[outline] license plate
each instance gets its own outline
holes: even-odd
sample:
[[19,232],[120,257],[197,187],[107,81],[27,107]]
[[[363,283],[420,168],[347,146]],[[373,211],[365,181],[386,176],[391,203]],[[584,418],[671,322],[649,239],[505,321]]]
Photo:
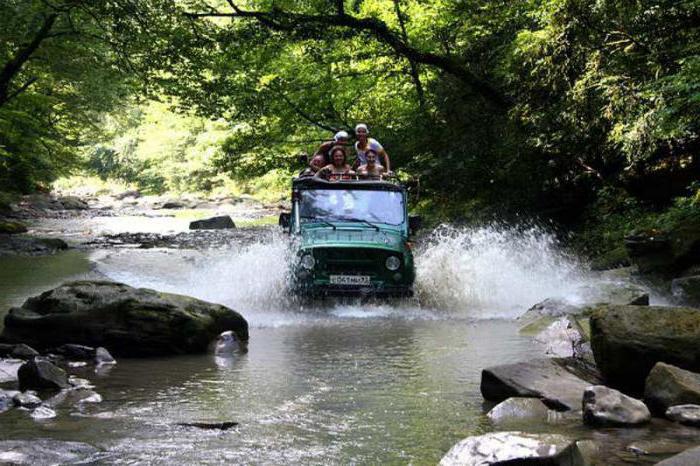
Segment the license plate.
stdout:
[[350,275],[330,275],[330,283],[336,285],[370,285],[370,276]]

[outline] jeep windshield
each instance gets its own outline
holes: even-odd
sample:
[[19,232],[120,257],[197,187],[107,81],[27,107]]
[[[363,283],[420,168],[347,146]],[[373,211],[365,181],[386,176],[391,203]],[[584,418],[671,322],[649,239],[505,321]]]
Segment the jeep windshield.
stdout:
[[394,225],[400,225],[404,223],[404,201],[403,194],[397,191],[365,190],[321,189],[314,190],[300,190],[299,211],[302,222],[318,222],[339,221],[379,223]]

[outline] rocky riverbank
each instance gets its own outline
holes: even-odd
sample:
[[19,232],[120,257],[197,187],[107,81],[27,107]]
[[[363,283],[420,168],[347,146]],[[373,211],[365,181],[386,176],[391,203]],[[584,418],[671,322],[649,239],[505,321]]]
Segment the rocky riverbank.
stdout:
[[[31,418],[40,420],[57,417],[56,407],[67,405],[82,410],[87,405],[102,402],[102,397],[93,390],[94,385],[83,377],[90,372],[104,375],[116,361],[111,353],[124,357],[151,357],[204,352],[211,349],[218,336],[217,354],[248,351],[248,324],[240,314],[226,307],[184,296],[134,288],[118,283],[103,281],[84,281],[68,283],[29,299],[20,307],[11,309],[6,317],[0,339],[0,413],[14,408],[26,411]],[[6,459],[0,455],[0,463]]]
[[[630,304],[602,304],[584,307],[571,306],[551,299],[536,305],[523,315],[523,330],[541,329],[535,336],[547,344],[552,354],[566,357],[531,359],[518,363],[484,368],[481,377],[481,391],[484,399],[495,404],[486,415],[497,432],[467,438],[455,445],[442,459],[441,465],[521,464],[592,465],[620,462],[651,464],[668,457],[659,464],[668,465],[700,464],[700,448],[691,448],[700,443],[700,342],[700,309],[689,307],[670,307],[648,306],[648,297],[630,295]],[[655,431],[653,446],[633,440],[645,436],[645,428]],[[539,426],[537,431],[497,430],[525,426]],[[568,424],[567,434],[555,427]]]
[[[0,216],[0,255],[38,255],[49,254],[72,247],[84,249],[133,247],[152,248],[202,249],[224,247],[232,243],[246,244],[271,234],[270,228],[265,226],[282,210],[289,207],[283,203],[264,204],[249,196],[207,198],[192,196],[173,197],[161,196],[142,196],[137,190],[110,195],[77,197],[69,195],[41,194],[23,196]],[[240,220],[245,228],[237,228],[232,218]]]

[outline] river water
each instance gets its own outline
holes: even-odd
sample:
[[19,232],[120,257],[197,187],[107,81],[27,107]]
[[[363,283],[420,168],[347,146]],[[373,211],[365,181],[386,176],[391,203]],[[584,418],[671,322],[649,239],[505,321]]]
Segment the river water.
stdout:
[[[435,464],[457,440],[494,429],[484,415],[486,407],[479,392],[480,372],[485,366],[514,362],[544,355],[544,348],[531,338],[519,335],[513,318],[543,298],[560,297],[576,303],[591,300],[597,280],[576,259],[560,252],[553,237],[537,229],[490,227],[468,230],[440,229],[423,241],[417,253],[417,298],[389,303],[336,302],[300,303],[289,298],[285,286],[285,238],[281,235],[260,242],[217,250],[119,249],[62,253],[51,257],[2,259],[0,270],[0,306],[4,309],[69,278],[105,277],[132,285],[186,294],[233,307],[244,315],[252,327],[249,353],[225,358],[204,355],[142,360],[122,360],[109,371],[77,373],[93,381],[103,403],[59,407],[57,418],[37,422],[19,409],[0,414],[0,439],[50,438],[86,442],[102,449],[98,461],[111,464]],[[235,421],[240,426],[224,432],[177,426],[178,422],[216,422]]]

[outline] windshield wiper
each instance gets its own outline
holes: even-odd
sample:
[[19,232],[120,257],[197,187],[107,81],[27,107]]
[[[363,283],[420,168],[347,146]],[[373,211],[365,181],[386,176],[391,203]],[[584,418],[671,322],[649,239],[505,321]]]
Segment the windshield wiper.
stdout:
[[378,232],[380,229],[377,225],[370,222],[362,219],[352,218],[339,217],[338,220],[352,222],[363,223],[373,228]]
[[314,223],[318,223],[326,225],[330,227],[334,230],[336,230],[336,226],[333,224],[329,222],[324,220],[318,219],[312,216],[300,216],[300,218],[305,219],[314,220],[313,224]]

